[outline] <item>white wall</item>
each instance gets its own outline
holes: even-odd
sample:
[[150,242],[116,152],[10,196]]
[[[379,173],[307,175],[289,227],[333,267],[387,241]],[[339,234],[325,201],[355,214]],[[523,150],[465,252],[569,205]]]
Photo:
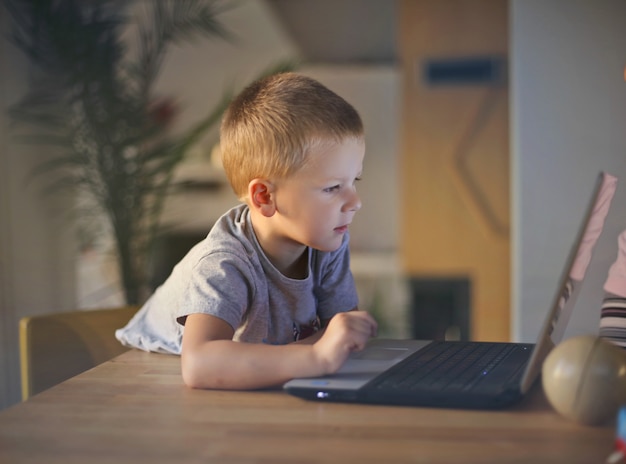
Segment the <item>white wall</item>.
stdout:
[[[27,65],[15,49],[10,46],[3,36],[0,45],[0,260],[0,409],[18,401],[20,397],[18,341],[18,322],[20,317],[68,309],[74,305],[74,277],[75,257],[73,241],[68,231],[68,222],[62,198],[51,196],[43,191],[43,184],[36,182],[27,183],[26,179],[36,164],[44,160],[46,155],[44,151],[16,145],[12,143],[6,109],[24,92],[28,76]],[[0,20],[0,30],[3,34],[7,30],[6,18]]]
[[534,341],[547,308],[551,304],[560,274],[584,211],[598,170],[606,170],[622,178],[604,232],[599,241],[566,336],[597,332],[603,285],[608,268],[615,258],[617,234],[626,227],[626,84],[623,79],[626,62],[626,1],[615,0],[512,0],[510,12],[511,27],[512,165],[514,213],[513,334],[518,341]]

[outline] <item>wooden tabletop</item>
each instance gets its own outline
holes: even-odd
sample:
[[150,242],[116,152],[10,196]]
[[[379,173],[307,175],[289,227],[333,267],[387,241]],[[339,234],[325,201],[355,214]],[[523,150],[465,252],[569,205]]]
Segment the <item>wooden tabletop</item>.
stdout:
[[277,391],[238,392],[193,390],[182,385],[179,357],[131,351],[17,405],[0,412],[0,463],[74,464],[123,463],[144,464],[227,463],[405,463],[603,463],[613,449],[614,431],[612,426],[598,427],[581,426],[559,416],[547,404],[539,387],[531,397],[515,408],[501,411],[475,411],[308,402]]

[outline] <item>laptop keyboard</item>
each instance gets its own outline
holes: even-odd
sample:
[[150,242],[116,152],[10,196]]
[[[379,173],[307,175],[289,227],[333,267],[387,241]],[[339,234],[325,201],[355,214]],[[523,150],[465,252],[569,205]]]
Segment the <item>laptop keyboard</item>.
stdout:
[[509,356],[528,359],[528,350],[523,345],[507,343],[473,342],[432,342],[430,345],[410,356],[373,380],[369,387],[381,390],[395,390],[409,391],[413,389],[438,391],[453,390],[466,391],[470,390],[484,378],[489,377],[489,382],[498,381],[504,381],[520,369],[503,369],[487,376],[503,360]]

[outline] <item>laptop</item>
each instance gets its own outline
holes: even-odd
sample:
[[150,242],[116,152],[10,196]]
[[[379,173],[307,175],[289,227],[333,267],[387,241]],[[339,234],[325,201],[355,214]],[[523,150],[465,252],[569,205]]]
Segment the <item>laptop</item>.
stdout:
[[502,342],[371,339],[364,350],[352,354],[336,374],[314,378],[299,378],[286,382],[283,387],[289,394],[309,400],[431,407],[444,407],[474,409],[495,409],[509,406],[521,400],[538,378],[544,360],[552,348],[562,340],[596,243],[602,231],[617,185],[617,178],[602,171],[598,176],[589,204],[564,268],[554,299],[535,344]]

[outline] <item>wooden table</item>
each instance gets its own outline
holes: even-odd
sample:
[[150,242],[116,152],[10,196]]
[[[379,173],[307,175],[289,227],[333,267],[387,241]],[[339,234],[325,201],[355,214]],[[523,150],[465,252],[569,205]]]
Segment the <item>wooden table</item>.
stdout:
[[471,411],[308,402],[277,391],[239,392],[192,390],[182,385],[179,357],[131,351],[17,405],[0,412],[0,463],[74,464],[125,463],[141,464],[234,463],[415,463],[603,463],[613,449],[614,427],[585,427],[566,420],[552,411],[539,388],[519,406],[505,411]]

